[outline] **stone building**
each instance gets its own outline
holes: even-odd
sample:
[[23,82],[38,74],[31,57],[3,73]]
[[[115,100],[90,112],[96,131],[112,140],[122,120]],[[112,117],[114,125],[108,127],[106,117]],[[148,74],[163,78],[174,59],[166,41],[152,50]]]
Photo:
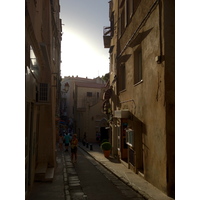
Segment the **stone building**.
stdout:
[[60,58],[61,36],[62,27],[61,26],[61,20],[59,17],[60,9],[59,0],[50,1],[42,0],[38,1],[32,0],[26,0],[25,3],[25,86],[26,84],[25,91],[25,195],[27,199],[33,185],[34,181],[38,180],[41,181],[51,181],[54,175],[54,169],[56,166],[56,135],[59,129],[57,118],[59,118],[60,86]]
[[[61,82],[61,91],[62,95],[61,99],[62,103],[61,104],[61,108],[64,109],[64,113],[62,109],[60,112],[66,114],[68,120],[68,124],[69,132],[76,133],[79,140],[83,140],[84,133],[86,133],[88,143],[89,142],[96,142],[96,134],[104,129],[100,127],[106,127],[107,125],[106,115],[103,113],[102,109],[103,97],[103,93],[105,89],[105,84],[103,80],[99,77],[93,79],[77,77],[64,77]],[[68,92],[66,94],[66,84],[68,88]]]
[[110,6],[109,14],[110,22],[110,27],[104,27],[104,47],[109,48],[110,58],[110,80],[105,101],[106,112],[109,114],[110,129],[112,137],[111,141],[113,148],[112,154],[119,156],[120,160],[136,173],[141,176],[156,187],[171,197],[175,197],[175,57],[174,20],[175,4],[174,0],[123,0],[115,1],[113,0],[109,2]]

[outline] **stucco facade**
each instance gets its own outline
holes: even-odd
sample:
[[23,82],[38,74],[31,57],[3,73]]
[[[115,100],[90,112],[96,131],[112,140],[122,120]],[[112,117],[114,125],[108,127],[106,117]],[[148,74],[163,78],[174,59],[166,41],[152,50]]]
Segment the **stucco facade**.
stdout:
[[136,0],[130,1],[128,0],[110,1],[110,34],[104,35],[108,40],[104,40],[110,49],[110,87],[113,92],[109,99],[110,115],[110,127],[112,132],[113,154],[118,155],[121,160],[127,163],[129,168],[143,177],[155,186],[170,196],[174,198],[175,186],[175,129],[174,120],[175,122],[174,111],[175,104],[174,97],[174,77],[175,73],[174,50],[174,1],[156,1]]
[[[83,138],[85,132],[89,143],[96,142],[96,134],[100,131],[100,127],[107,127],[106,115],[102,111],[102,106],[103,100],[102,96],[105,89],[105,84],[103,80],[99,77],[92,79],[87,78],[83,78],[76,76],[78,77],[64,77],[61,82],[62,99],[64,100],[66,108],[66,115],[68,119],[68,123],[73,123],[73,128],[72,132],[77,134],[78,138],[81,141]],[[69,87],[68,93],[64,92],[65,84],[67,83]],[[62,108],[64,109],[64,105]]]
[[[55,153],[56,155],[56,135],[59,129],[58,123],[59,113],[60,91],[60,56],[61,34],[61,20],[59,17],[60,9],[59,0],[52,1],[40,0],[42,1],[26,0],[25,3],[25,86],[26,84],[25,93],[25,120],[25,173],[26,171],[25,180],[25,195],[27,199],[35,180],[45,181],[53,179],[54,173],[54,169],[56,166]],[[51,172],[49,177],[45,177],[47,172]]]

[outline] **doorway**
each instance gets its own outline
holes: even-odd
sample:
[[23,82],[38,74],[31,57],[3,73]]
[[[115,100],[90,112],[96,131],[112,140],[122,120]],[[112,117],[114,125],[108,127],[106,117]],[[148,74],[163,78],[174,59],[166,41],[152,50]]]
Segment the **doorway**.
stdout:
[[128,162],[128,146],[126,142],[127,142],[126,135],[126,128],[128,127],[128,123],[127,119],[121,119],[121,136],[120,134],[121,138],[121,159],[126,162]]
[[29,188],[31,184],[31,176],[32,158],[32,154],[31,150],[33,149],[32,138],[33,119],[33,103],[29,102],[26,102],[25,115],[26,116],[25,121],[25,195],[29,194],[28,193]]
[[101,141],[105,140],[103,139],[109,140],[109,131],[107,130],[110,130],[105,128],[107,127],[101,127],[100,130],[100,135],[101,133],[100,140]]

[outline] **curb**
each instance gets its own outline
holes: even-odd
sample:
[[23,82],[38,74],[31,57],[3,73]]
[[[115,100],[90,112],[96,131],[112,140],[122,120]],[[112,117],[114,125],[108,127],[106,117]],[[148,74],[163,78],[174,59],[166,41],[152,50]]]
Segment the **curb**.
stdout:
[[103,164],[99,161],[93,156],[85,149],[83,148],[79,145],[78,147],[80,148],[90,156],[96,161],[104,167],[119,179],[129,187],[137,192],[141,195],[147,200],[156,200],[152,198],[154,197],[151,197],[147,194],[138,188],[139,187],[134,186],[127,181],[127,180],[122,177],[120,177],[116,174],[118,173],[113,172],[110,168]]

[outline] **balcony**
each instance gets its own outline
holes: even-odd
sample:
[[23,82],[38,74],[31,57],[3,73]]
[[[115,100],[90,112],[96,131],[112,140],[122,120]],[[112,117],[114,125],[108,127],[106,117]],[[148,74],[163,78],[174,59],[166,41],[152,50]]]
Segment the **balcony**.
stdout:
[[110,48],[111,38],[112,38],[111,33],[111,27],[103,27],[103,36],[104,44],[104,48]]

